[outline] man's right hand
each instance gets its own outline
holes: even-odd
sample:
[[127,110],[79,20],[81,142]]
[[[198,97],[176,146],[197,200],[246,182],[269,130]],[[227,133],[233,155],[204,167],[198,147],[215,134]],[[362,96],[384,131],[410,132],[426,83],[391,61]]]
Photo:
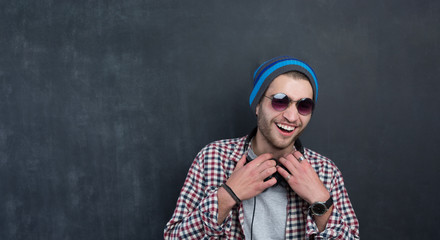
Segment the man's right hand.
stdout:
[[229,178],[226,183],[234,192],[241,200],[249,199],[259,194],[268,188],[276,184],[276,179],[272,178],[266,181],[263,181],[276,172],[277,172],[276,163],[272,158],[272,154],[267,153],[259,156],[253,160],[246,164],[246,155],[243,156],[238,162],[232,174]]
[[[227,181],[226,184],[230,187],[240,200],[246,200],[258,195],[266,189],[276,184],[276,179],[272,178],[264,182],[264,180],[276,172],[276,162],[272,158],[272,154],[267,153],[259,156],[250,162],[246,164],[246,155],[243,156],[238,162],[233,172]],[[218,194],[218,223],[221,224],[229,213],[231,209],[235,206],[236,202],[225,189],[219,187]]]

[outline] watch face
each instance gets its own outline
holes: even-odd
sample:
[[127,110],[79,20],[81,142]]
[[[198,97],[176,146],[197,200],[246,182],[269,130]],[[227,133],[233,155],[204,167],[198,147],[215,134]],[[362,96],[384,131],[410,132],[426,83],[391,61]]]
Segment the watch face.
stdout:
[[326,204],[320,203],[319,202],[314,204],[313,204],[311,208],[313,214],[314,213],[316,215],[321,215],[325,213],[327,209],[325,205]]

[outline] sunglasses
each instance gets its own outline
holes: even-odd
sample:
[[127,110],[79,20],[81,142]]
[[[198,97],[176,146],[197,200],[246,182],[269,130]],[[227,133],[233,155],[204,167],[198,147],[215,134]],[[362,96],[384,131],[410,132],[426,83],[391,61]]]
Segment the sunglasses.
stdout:
[[305,116],[310,114],[313,112],[314,108],[314,102],[312,99],[308,98],[303,98],[299,100],[295,101],[289,98],[286,94],[282,93],[278,93],[270,97],[266,96],[264,97],[271,99],[271,102],[273,109],[280,112],[286,110],[291,104],[292,103],[296,103],[296,107],[298,111],[298,113]]

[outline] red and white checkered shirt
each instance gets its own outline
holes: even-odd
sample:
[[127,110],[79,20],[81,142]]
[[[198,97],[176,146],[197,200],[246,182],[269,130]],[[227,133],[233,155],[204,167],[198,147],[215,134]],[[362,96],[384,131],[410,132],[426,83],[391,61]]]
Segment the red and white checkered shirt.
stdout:
[[[231,175],[237,163],[245,153],[244,145],[246,137],[233,139],[221,140],[212,143],[203,148],[196,157],[190,168],[178,199],[176,208],[172,217],[165,227],[164,234],[164,239],[244,239],[243,226],[244,218],[242,205],[235,207],[222,224],[217,224],[218,207],[217,190]],[[319,176],[321,180],[329,191],[334,202],[334,207],[325,230],[320,234],[308,209],[309,204],[292,191],[288,193],[287,218],[285,239],[359,239],[359,224],[345,188],[341,173],[331,160],[311,150],[306,148],[304,154]]]

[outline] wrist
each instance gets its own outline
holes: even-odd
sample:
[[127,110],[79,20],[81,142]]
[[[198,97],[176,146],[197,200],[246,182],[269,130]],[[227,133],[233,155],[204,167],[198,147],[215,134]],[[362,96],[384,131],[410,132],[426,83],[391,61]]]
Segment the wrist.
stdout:
[[218,200],[220,203],[221,201],[221,205],[228,209],[232,209],[236,204],[236,202],[232,197],[223,187],[219,187],[217,192]]
[[333,200],[330,196],[326,201],[318,201],[313,203],[309,206],[309,210],[313,216],[321,216],[328,212],[332,209],[333,205]]
[[236,202],[235,201],[223,187],[219,187],[217,191],[218,205],[218,213],[217,222],[218,224],[222,224],[236,204]]
[[307,202],[310,204],[312,204],[316,202],[326,202],[330,197],[331,196],[327,189],[324,190],[326,191],[322,191],[319,195],[316,195],[309,199],[308,200]]
[[242,201],[229,186],[225,183],[223,183],[221,187],[225,190],[236,203],[237,204],[241,204]]

